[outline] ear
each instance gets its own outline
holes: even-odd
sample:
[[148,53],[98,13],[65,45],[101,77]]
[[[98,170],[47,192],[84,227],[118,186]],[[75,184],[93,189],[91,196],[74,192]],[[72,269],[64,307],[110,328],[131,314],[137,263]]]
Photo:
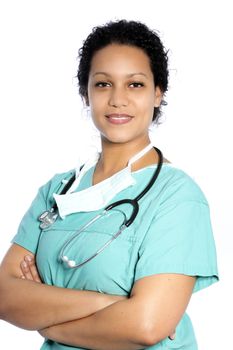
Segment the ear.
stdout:
[[163,94],[160,88],[161,87],[156,86],[155,90],[155,94],[154,107],[158,107],[162,104],[161,103],[163,97]]

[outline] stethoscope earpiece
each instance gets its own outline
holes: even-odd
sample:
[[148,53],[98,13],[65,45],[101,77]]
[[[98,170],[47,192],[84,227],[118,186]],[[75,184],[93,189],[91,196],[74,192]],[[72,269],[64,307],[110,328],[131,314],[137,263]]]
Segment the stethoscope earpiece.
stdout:
[[62,256],[61,259],[68,267],[73,268],[76,266],[76,262],[73,260],[68,260],[70,259],[66,256]]
[[73,260],[69,260],[67,263],[67,264],[70,268],[74,268],[76,266],[76,262]]
[[67,256],[62,256],[61,259],[63,262],[68,262],[69,260]]

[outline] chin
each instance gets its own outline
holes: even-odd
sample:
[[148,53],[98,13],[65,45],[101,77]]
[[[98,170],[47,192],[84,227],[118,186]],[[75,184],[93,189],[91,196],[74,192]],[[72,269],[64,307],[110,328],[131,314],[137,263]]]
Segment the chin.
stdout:
[[122,131],[122,133],[116,132],[118,133],[107,133],[101,134],[101,139],[102,139],[107,142],[112,143],[123,143],[127,142],[131,139],[128,134],[128,132],[126,136]]
[[119,138],[111,138],[103,137],[103,140],[108,143],[117,144],[122,144],[127,143],[131,140],[128,139],[122,138],[117,137]]
[[108,130],[108,132],[101,132],[100,130],[100,135],[102,140],[107,143],[124,144],[125,142],[125,144],[133,142],[139,143],[144,141],[144,140],[148,138],[148,133],[147,131],[139,133],[136,132],[141,130],[131,130],[131,133],[129,129],[127,130]]

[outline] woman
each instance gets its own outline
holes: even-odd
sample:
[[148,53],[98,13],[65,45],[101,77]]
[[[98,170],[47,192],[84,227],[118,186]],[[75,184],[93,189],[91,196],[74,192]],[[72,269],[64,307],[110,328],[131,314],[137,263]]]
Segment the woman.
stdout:
[[[210,285],[218,279],[217,273],[215,249],[210,222],[208,204],[198,185],[186,174],[163,159],[160,151],[151,145],[148,130],[152,122],[158,122],[163,97],[167,90],[168,80],[167,55],[158,35],[141,23],[123,20],[109,23],[101,27],[96,27],[86,40],[81,50],[78,74],[80,93],[90,108],[93,121],[100,133],[102,149],[101,153],[76,170],[76,175],[73,179],[74,171],[57,175],[42,187],[22,221],[10,248],[2,263],[0,273],[0,318],[25,329],[38,330],[45,339],[42,349],[139,349],[143,348],[196,350],[197,346],[190,319],[185,312],[192,293]],[[131,203],[124,203],[114,208],[96,220],[91,221],[110,204],[123,199],[133,199],[139,195],[139,211],[128,226],[129,219],[133,213]],[[65,195],[60,192],[71,178],[74,182],[65,189]],[[156,180],[148,190],[147,185],[155,174]]]

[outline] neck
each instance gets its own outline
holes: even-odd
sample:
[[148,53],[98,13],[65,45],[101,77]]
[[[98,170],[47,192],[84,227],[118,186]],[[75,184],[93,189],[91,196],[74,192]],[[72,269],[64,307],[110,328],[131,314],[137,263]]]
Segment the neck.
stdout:
[[[135,142],[119,144],[106,142],[102,139],[102,150],[100,158],[96,166],[94,177],[94,182],[97,183],[121,170],[127,166],[129,159],[139,152],[144,148],[150,143],[150,138],[145,138],[142,143],[137,141]],[[144,156],[133,163],[131,167],[132,171],[138,170],[148,165],[156,163],[158,159],[157,154],[153,148],[144,155]]]

